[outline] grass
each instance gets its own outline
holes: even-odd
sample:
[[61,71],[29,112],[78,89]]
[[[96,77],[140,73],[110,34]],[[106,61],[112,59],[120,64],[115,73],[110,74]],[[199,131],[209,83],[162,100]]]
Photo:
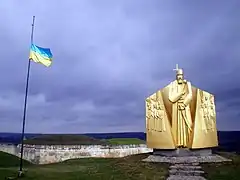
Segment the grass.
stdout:
[[103,145],[108,143],[104,140],[101,140],[90,137],[83,135],[42,135],[40,136],[25,140],[24,142],[25,144],[36,145]]
[[127,144],[125,145],[134,144],[145,144],[145,141],[143,141],[137,138],[122,138],[102,139],[97,139],[83,135],[42,135],[40,136],[25,140],[24,142],[25,144],[36,145],[122,145]]
[[[45,165],[33,165],[26,161],[24,161],[24,167],[26,171],[25,176],[21,179],[26,180],[94,180],[153,180],[151,179],[157,180],[166,179],[168,172],[168,165],[161,163],[152,163],[142,162],[141,160],[145,158],[149,155],[147,152],[146,154],[142,154],[113,159],[114,158],[92,158],[74,159],[66,161],[60,163]],[[202,164],[203,169],[206,173],[206,178],[209,180],[240,180],[240,155],[232,153],[221,152],[219,154],[225,157],[229,158],[233,160],[233,162],[222,163]],[[4,179],[8,176],[16,176],[17,172],[18,172],[19,158],[12,155],[6,153],[0,152],[0,179]]]
[[145,144],[145,141],[141,140],[137,138],[111,138],[113,139],[108,139],[108,142],[113,145],[122,145],[137,144]]
[[233,160],[232,162],[219,163],[203,164],[202,166],[204,170],[206,173],[206,178],[209,180],[240,180],[240,155],[233,153],[221,152],[220,155]]
[[[9,174],[9,175],[13,173],[13,172],[17,172],[18,170],[18,169],[20,162],[20,158],[17,157],[13,155],[7,153],[1,152],[0,153],[0,178],[1,180],[5,178],[5,176]],[[23,160],[23,163],[24,167],[35,166],[30,163],[30,162]]]
[[[46,165],[29,165],[25,167],[27,171],[25,175],[26,176],[21,179],[26,180],[76,180],[134,180],[150,180],[154,179],[157,180],[161,180],[166,179],[168,165],[164,164],[158,164],[142,162],[141,160],[150,154],[140,154],[117,159],[107,158],[93,158],[75,159],[66,161],[61,163]],[[9,165],[9,167],[3,166],[5,167],[0,166],[0,179],[3,179],[7,176],[13,176],[18,170],[16,166]],[[0,160],[1,158],[4,153],[0,153]],[[17,157],[14,161],[18,161]]]
[[[1,152],[0,153],[0,167],[3,168],[14,167],[18,167],[20,163],[20,158],[17,157],[13,155],[7,153]],[[32,164],[31,163],[27,161],[24,160],[23,162],[24,166],[28,166]]]

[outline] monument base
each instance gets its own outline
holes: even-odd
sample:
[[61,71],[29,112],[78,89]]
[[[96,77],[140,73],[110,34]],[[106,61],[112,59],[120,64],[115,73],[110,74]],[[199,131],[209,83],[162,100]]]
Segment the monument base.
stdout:
[[233,161],[230,159],[228,159],[221,156],[217,154],[212,153],[212,149],[208,148],[202,149],[192,149],[184,148],[181,148],[173,150],[153,149],[153,154],[142,160],[142,161],[149,162],[157,162],[175,164],[195,163],[207,163],[226,162]]
[[153,155],[156,155],[170,157],[178,157],[195,156],[208,156],[212,155],[212,149],[208,148],[202,149],[193,149],[183,148],[180,148],[172,150],[158,149],[153,149]]

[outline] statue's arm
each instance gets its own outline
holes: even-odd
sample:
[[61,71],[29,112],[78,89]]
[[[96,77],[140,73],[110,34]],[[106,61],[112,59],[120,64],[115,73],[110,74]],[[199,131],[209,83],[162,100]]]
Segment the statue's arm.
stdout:
[[173,103],[177,102],[180,98],[182,95],[183,94],[177,93],[175,94],[169,94],[169,100]]
[[185,106],[189,105],[190,101],[191,103],[192,97],[192,90],[191,83],[189,82],[187,82],[188,94],[185,98],[183,104],[184,102]]
[[[177,102],[181,97],[182,95],[182,93],[174,93],[170,87],[169,92],[169,96],[168,96],[170,101],[173,103]],[[172,86],[173,85],[169,86],[172,87]]]

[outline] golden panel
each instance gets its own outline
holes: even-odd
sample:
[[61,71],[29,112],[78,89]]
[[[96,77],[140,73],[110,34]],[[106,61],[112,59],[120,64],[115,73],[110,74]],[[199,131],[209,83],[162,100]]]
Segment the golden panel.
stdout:
[[194,131],[192,143],[192,148],[201,148],[214,147],[218,146],[218,142],[216,124],[216,113],[215,109],[214,96],[211,94],[202,90],[198,89],[197,94],[196,117],[195,115],[195,118]]
[[146,100],[146,118],[147,138],[147,143],[148,147],[153,148],[171,149],[175,148],[174,142],[172,138],[171,129],[165,107],[162,99],[162,95],[160,91],[158,91],[158,92],[152,95],[148,98]]

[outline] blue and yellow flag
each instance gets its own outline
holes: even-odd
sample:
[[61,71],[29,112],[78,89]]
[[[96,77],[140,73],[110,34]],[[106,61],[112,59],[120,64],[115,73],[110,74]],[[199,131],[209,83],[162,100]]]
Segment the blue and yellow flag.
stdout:
[[39,47],[33,44],[31,46],[29,59],[37,63],[40,63],[48,67],[51,65],[52,61],[52,57],[53,57],[51,52],[49,48],[45,48]]

